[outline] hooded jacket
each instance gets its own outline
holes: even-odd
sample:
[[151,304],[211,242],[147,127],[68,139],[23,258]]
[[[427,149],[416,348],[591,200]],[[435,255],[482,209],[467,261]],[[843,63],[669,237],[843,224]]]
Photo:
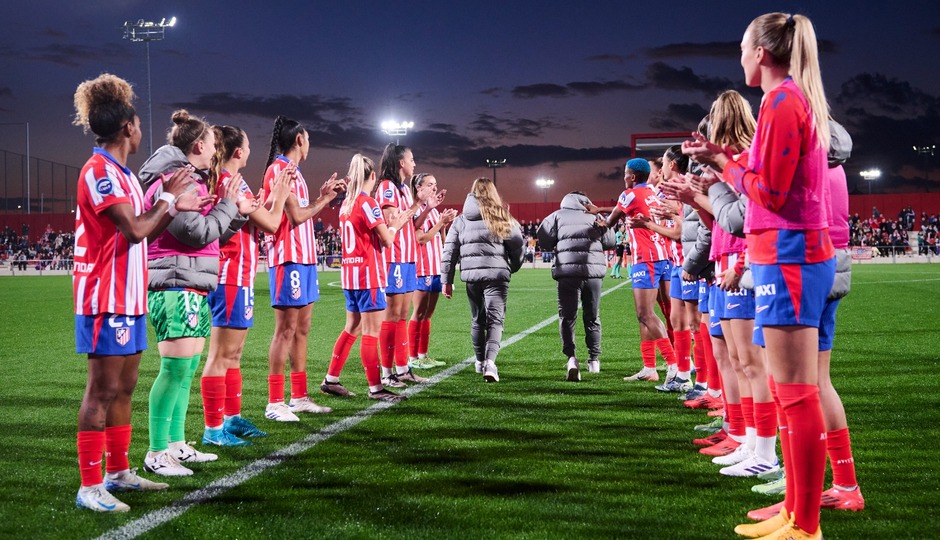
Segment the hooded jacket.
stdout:
[[576,193],[569,193],[561,201],[560,209],[547,216],[542,222],[537,231],[540,246],[545,250],[555,250],[555,256],[552,268],[553,279],[566,278],[605,278],[607,267],[607,260],[604,250],[613,249],[616,245],[616,237],[613,229],[596,227],[596,216],[587,212],[586,206],[592,203],[587,196]]
[[[239,215],[235,202],[221,198],[211,209],[204,212],[180,212],[170,223],[165,231],[152,242],[148,255],[149,289],[191,288],[203,291],[212,291],[217,287],[219,266],[219,245],[233,235],[248,219]],[[166,145],[157,150],[142,166],[139,176],[150,198],[144,203],[147,208],[151,207],[162,193],[162,185],[152,186],[164,174],[170,173],[189,164],[184,153],[176,146]],[[197,171],[202,179],[196,184],[200,196],[208,195],[205,172]]]
[[457,264],[460,263],[460,279],[465,282],[500,281],[509,281],[511,273],[515,272],[523,265],[524,241],[519,224],[513,220],[509,236],[504,240],[498,238],[490,231],[482,217],[476,197],[471,192],[466,199],[462,214],[455,219],[447,235],[444,247],[441,270],[442,284],[453,284]]

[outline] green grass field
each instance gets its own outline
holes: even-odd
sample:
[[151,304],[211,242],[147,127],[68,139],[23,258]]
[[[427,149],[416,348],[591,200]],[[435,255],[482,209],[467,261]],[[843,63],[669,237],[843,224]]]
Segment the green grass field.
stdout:
[[[582,383],[564,383],[564,364],[555,322],[503,349],[499,358],[501,383],[485,385],[469,366],[398,405],[369,411],[369,417],[293,456],[276,455],[261,472],[229,489],[198,490],[290,445],[369,408],[356,344],[342,381],[359,396],[345,400],[311,393],[318,402],[336,408],[330,415],[305,415],[299,424],[278,424],[265,420],[267,350],[273,325],[265,279],[260,279],[255,327],[249,334],[244,357],[244,414],[271,433],[250,447],[218,450],[220,461],[199,466],[194,476],[170,480],[171,488],[163,493],[119,495],[133,509],[125,515],[100,515],[73,507],[79,482],[75,450],[76,417],[85,382],[85,359],[75,354],[69,277],[14,277],[0,281],[0,538],[91,538],[128,526],[131,532],[158,516],[171,518],[142,535],[149,538],[571,538],[730,538],[746,511],[778,500],[749,492],[754,480],[723,477],[691,444],[693,425],[705,421],[704,414],[682,408],[675,396],[656,393],[649,383],[629,384],[621,378],[639,368],[638,335],[629,285],[620,287],[603,298],[604,350],[601,374],[584,374]],[[934,387],[940,353],[940,265],[856,265],[852,293],[841,305],[832,373],[848,413],[859,480],[868,505],[862,514],[824,511],[821,524],[827,538],[936,538],[940,523],[936,508],[940,498],[940,396]],[[510,287],[505,340],[555,315],[555,286],[547,270],[526,270],[516,275]],[[314,309],[309,373],[312,390],[322,377],[344,317],[337,273],[321,274],[321,300]],[[441,300],[433,326],[432,355],[452,366],[470,357],[467,302],[461,291],[450,301]],[[131,465],[140,467],[147,444],[147,396],[159,362],[151,330],[151,349],[144,353],[135,401]],[[188,439],[201,440],[203,420],[197,381],[188,420]],[[178,515],[172,512],[194,494],[211,497]],[[625,283],[608,279],[607,289]]]

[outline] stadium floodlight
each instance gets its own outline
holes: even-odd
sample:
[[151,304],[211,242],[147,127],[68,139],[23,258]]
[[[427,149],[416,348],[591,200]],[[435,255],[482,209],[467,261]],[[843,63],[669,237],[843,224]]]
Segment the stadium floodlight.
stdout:
[[487,167],[492,169],[493,173],[493,180],[494,186],[496,183],[496,170],[506,166],[507,160],[505,159],[486,159]]
[[165,29],[174,27],[177,21],[175,16],[168,21],[164,18],[159,22],[146,21],[142,19],[135,21],[126,21],[123,26],[124,32],[123,39],[133,42],[144,42],[146,46],[147,84],[148,118],[147,122],[149,131],[148,146],[149,155],[153,155],[152,113],[151,73],[150,52],[150,41],[163,41],[165,34]]
[[869,195],[871,195],[872,183],[882,176],[881,170],[876,168],[863,170],[859,173],[862,178],[868,181],[869,187]]
[[543,190],[543,202],[547,202],[547,195],[548,191],[555,183],[554,179],[546,178],[538,178],[535,182],[536,186]]
[[387,135],[396,138],[396,144],[399,144],[399,137],[407,135],[408,131],[414,127],[414,121],[405,121],[401,122],[390,120],[381,122],[381,130]]

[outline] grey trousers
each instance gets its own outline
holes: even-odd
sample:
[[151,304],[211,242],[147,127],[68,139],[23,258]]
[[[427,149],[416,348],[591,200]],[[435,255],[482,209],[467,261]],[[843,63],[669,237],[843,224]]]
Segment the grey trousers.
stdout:
[[563,354],[567,357],[576,357],[575,334],[575,326],[579,303],[582,307],[582,317],[586,333],[585,340],[590,359],[598,359],[601,353],[601,324],[599,316],[599,304],[603,278],[559,278],[557,281],[558,295],[559,329],[561,337]]
[[495,361],[499,351],[504,325],[504,320],[508,290],[508,281],[486,281],[466,284],[466,289],[470,304],[471,316],[471,338],[477,362]]

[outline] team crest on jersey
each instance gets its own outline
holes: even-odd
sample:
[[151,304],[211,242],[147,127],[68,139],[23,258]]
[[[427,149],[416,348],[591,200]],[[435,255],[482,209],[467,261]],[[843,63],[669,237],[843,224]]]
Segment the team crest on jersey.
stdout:
[[97,181],[96,188],[99,194],[103,195],[107,195],[112,193],[113,189],[113,185],[110,179],[104,178]]
[[377,207],[373,207],[372,209],[372,213],[373,217],[377,219],[377,218],[381,217],[381,210]]
[[390,189],[386,189],[383,193],[384,198],[389,199],[391,199],[393,196],[393,190],[389,188]]
[[197,312],[187,313],[187,324],[192,328],[196,328],[199,322],[199,316]]
[[129,342],[130,338],[130,329],[125,327],[115,328],[115,336],[117,344],[121,346],[125,346]]
[[247,321],[248,320],[252,319],[253,315],[253,307],[251,306],[246,306],[244,312],[244,317]]
[[291,293],[291,297],[296,300],[300,298],[301,294],[301,289],[298,287],[294,288],[292,288]]

